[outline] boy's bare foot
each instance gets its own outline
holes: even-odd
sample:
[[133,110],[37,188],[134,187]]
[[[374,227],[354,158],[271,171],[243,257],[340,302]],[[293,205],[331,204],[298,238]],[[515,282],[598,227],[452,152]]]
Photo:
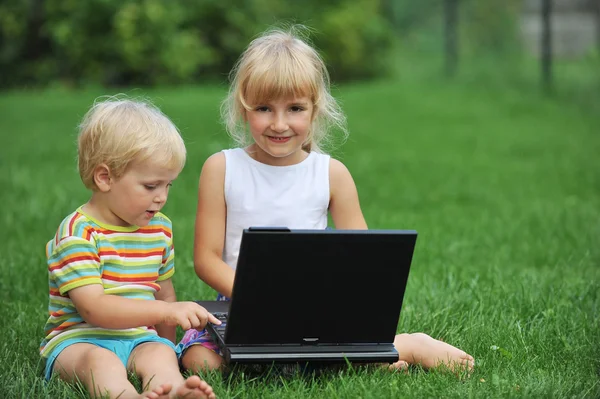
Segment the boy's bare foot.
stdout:
[[169,394],[172,389],[172,384],[166,383],[154,388],[153,390],[142,393],[140,397],[142,399],[157,399],[162,398]]
[[184,384],[177,388],[175,392],[171,392],[170,398],[173,399],[185,398],[186,399],[214,399],[215,395],[211,386],[204,381],[199,378],[199,377],[195,375],[191,376],[185,380]]
[[453,371],[458,371],[461,369],[471,372],[474,366],[474,358],[465,352],[453,346],[422,333],[414,333],[412,334],[398,334],[395,339],[394,344],[400,355],[400,359],[412,364],[419,365],[427,369],[442,365]]

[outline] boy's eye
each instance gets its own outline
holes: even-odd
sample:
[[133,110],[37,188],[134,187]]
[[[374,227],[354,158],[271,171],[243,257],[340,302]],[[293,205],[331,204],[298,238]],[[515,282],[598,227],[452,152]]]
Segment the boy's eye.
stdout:
[[156,185],[152,185],[144,184],[144,187],[149,190],[152,190],[156,188]]

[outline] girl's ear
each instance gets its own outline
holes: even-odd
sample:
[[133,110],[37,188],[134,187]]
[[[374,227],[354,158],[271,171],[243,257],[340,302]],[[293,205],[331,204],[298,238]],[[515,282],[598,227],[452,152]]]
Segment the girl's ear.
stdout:
[[317,105],[313,105],[312,110],[311,118],[311,122],[314,122],[319,112],[319,107],[318,109]]
[[110,191],[112,181],[111,180],[110,171],[109,167],[105,164],[99,164],[94,170],[93,178],[95,184],[101,192],[106,192]]

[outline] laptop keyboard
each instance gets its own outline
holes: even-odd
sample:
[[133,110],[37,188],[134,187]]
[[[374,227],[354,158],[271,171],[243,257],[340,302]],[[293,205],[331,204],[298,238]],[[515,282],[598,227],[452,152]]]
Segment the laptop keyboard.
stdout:
[[228,314],[229,313],[223,312],[216,312],[212,313],[214,317],[221,321],[222,325],[214,325],[213,323],[212,327],[215,331],[218,334],[222,337],[224,337],[225,330]]

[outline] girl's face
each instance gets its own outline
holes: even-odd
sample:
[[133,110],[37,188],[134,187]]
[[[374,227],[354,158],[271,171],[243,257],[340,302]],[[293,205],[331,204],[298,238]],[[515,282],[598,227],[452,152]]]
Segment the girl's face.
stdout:
[[308,136],[313,118],[314,107],[309,97],[291,97],[278,99],[255,105],[251,110],[246,111],[246,118],[253,138],[256,144],[254,150],[254,156],[257,161],[270,165],[283,166],[296,164],[302,161],[306,156],[302,148]]

